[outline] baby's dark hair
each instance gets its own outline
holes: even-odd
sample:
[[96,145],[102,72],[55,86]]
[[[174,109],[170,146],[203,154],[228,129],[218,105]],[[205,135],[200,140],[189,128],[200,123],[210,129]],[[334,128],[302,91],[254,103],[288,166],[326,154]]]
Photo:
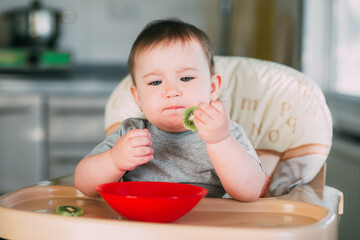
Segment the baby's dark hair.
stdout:
[[128,63],[133,81],[135,84],[134,74],[135,58],[137,54],[145,52],[151,50],[155,46],[161,43],[162,44],[169,45],[176,41],[180,41],[184,43],[190,42],[192,40],[197,40],[200,44],[207,58],[211,75],[215,73],[215,66],[213,57],[214,55],[214,51],[211,42],[209,38],[204,32],[193,25],[183,22],[177,19],[168,19],[164,20],[159,20],[153,21],[146,25],[142,32],[138,36],[133,45],[129,56]]

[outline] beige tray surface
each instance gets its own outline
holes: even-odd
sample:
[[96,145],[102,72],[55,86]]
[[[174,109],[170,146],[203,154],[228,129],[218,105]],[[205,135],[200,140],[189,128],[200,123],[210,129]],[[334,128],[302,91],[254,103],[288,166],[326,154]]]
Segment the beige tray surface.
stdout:
[[[105,237],[109,232],[132,236],[159,236],[167,231],[181,230],[180,237],[189,234],[194,237],[198,234],[202,236],[205,228],[210,237],[221,236],[218,234],[230,234],[234,231],[264,230],[270,233],[283,232],[316,231],[320,226],[319,222],[327,216],[329,210],[317,205],[301,202],[272,198],[260,199],[254,202],[246,203],[228,199],[205,198],[190,212],[175,222],[167,224],[162,224],[139,222],[126,220],[114,211],[100,198],[92,198],[85,196],[72,186],[33,186],[0,196],[0,234],[4,237],[22,238],[28,236],[27,229],[40,238],[46,239],[52,234],[57,234],[52,239],[68,237],[74,238],[78,233],[83,237],[88,234],[87,239],[98,237]],[[78,217],[59,216],[55,212],[57,205],[76,205],[84,208],[84,216]],[[15,231],[14,229],[22,229],[22,231]],[[161,231],[157,230],[153,230],[160,227]]]

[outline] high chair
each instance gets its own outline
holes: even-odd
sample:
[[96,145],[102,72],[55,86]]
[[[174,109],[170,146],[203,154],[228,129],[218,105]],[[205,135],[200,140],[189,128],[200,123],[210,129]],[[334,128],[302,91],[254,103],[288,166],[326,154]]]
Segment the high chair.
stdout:
[[[332,143],[332,120],[322,92],[314,82],[302,73],[290,68],[273,62],[241,57],[215,57],[216,70],[222,77],[222,88],[219,99],[224,103],[231,119],[242,126],[258,154],[268,178],[268,183],[264,190],[264,196],[278,196],[289,192],[294,186],[308,184],[319,174],[315,184],[321,186],[325,185],[325,162]],[[114,90],[107,103],[105,114],[105,127],[107,135],[116,130],[124,119],[131,117],[144,117],[132,98],[130,91],[131,77],[127,76]]]
[[[306,75],[292,68],[273,62],[243,57],[235,57],[215,56],[216,72],[222,76],[222,88],[219,98],[225,105],[231,119],[242,126],[255,149],[261,161],[268,180],[263,189],[262,197],[278,197],[285,198],[289,196],[300,194],[293,188],[301,189],[300,200],[306,202],[329,202],[335,195],[337,199],[330,208],[334,209],[335,215],[342,214],[343,208],[343,193],[325,185],[326,161],[332,142],[332,119],[323,94],[319,87]],[[105,127],[107,136],[116,130],[124,119],[131,117],[144,117],[131,96],[130,89],[132,82],[129,74],[120,83],[111,95],[107,103],[105,113]]]
[[[263,191],[263,197],[253,202],[246,203],[230,199],[212,198],[205,198],[189,213],[174,223],[164,224],[143,223],[123,219],[111,210],[101,198],[89,198],[74,188],[72,176],[45,181],[33,186],[12,192],[0,197],[0,237],[12,239],[65,239],[70,237],[74,239],[110,239],[116,236],[133,239],[269,239],[277,240],[282,239],[337,239],[338,224],[343,210],[343,196],[341,191],[325,185],[325,165],[332,141],[332,120],[322,92],[314,82],[302,73],[288,67],[272,62],[242,57],[223,57],[217,56],[215,60],[217,72],[222,76],[222,90],[219,98],[224,103],[231,118],[242,126],[257,152],[267,176],[267,181]],[[105,111],[105,127],[107,135],[116,130],[123,120],[130,117],[144,117],[134,101],[130,92],[131,78],[128,76],[121,81],[108,100]],[[69,218],[55,215],[54,210],[58,204],[65,205],[80,205],[84,208],[85,216],[78,218]]]

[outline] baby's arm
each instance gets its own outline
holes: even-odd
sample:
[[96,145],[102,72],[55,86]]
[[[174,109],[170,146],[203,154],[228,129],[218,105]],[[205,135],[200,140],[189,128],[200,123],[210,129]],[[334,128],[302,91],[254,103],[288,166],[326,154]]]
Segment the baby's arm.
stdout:
[[205,103],[200,103],[197,110],[194,111],[195,118],[194,123],[198,129],[200,138],[204,140],[207,144],[207,149],[209,156],[225,190],[232,198],[243,201],[252,201],[257,199],[260,195],[265,180],[265,176],[258,162],[250,156],[238,141],[234,137],[230,132],[230,120],[222,103],[218,101],[214,101],[210,105]]
[[126,172],[134,169],[138,166],[146,163],[153,159],[153,149],[149,146],[151,146],[150,134],[147,129],[135,129],[130,131],[119,139],[112,148],[102,153],[88,156],[81,160],[77,166],[75,171],[75,175],[74,179],[75,185],[80,191],[89,196],[99,196],[95,189],[96,186],[104,183],[115,182],[119,180]]

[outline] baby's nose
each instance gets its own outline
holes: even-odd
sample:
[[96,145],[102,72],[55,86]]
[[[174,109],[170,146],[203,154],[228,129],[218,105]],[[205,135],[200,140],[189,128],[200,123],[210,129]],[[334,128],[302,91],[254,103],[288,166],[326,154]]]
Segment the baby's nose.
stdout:
[[182,96],[182,91],[176,86],[167,86],[165,90],[165,96],[166,98],[170,98]]

